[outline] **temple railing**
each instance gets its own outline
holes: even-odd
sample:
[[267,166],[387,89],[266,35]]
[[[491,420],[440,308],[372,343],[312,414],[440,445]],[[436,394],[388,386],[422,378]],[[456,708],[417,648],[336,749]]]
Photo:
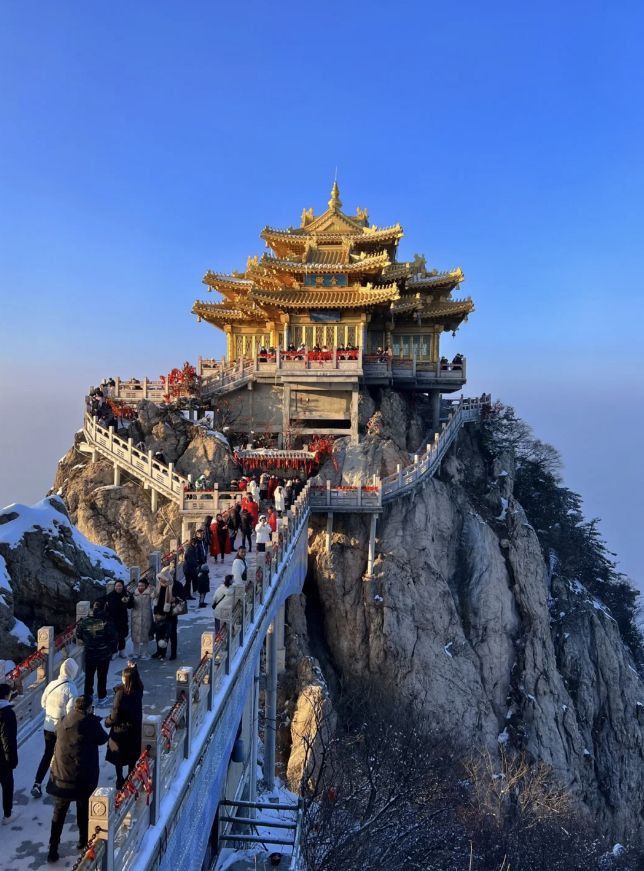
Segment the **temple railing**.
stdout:
[[458,389],[466,380],[466,359],[462,358],[461,362],[453,363],[424,360],[416,356],[408,357],[393,356],[382,353],[365,355],[363,365],[363,372],[365,380],[390,380],[402,382],[413,382],[419,386],[432,386]]
[[[204,632],[201,639],[201,657],[196,666],[177,669],[175,697],[166,716],[144,717],[141,759],[120,793],[111,788],[98,788],[90,799],[90,830],[95,841],[81,858],[79,867],[90,869],[165,869],[185,867],[187,858],[201,853],[210,832],[201,819],[195,819],[188,801],[208,799],[211,805],[203,815],[213,819],[224,785],[238,721],[241,717],[268,628],[287,596],[301,591],[307,567],[307,543],[309,496],[308,486],[285,517],[262,566],[258,566],[254,577],[235,591],[234,601],[221,633]],[[199,834],[190,831],[197,825]]]

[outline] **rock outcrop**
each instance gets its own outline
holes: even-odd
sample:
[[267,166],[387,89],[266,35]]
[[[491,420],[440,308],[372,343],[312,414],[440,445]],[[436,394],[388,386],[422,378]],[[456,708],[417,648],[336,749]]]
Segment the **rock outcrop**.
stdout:
[[[149,493],[135,480],[131,480],[123,473],[120,486],[114,486],[113,464],[101,458],[92,463],[89,454],[81,452],[82,433],[77,433],[74,445],[58,464],[53,490],[65,500],[72,520],[87,537],[113,548],[126,565],[147,566],[149,553],[154,550],[168,551],[173,540],[180,540],[181,522],[178,506],[160,497],[157,512],[152,512]],[[137,407],[138,417],[127,429],[120,432],[121,437],[131,436],[135,443],[143,442],[147,451],[162,452],[166,463],[174,463],[175,470],[183,475],[197,477],[207,470],[213,480],[227,483],[236,476],[237,469],[228,445],[204,427],[191,423],[174,409],[158,407],[151,402],[143,401]]]
[[[402,698],[415,699],[424,711],[429,725],[491,749],[507,741],[549,764],[586,806],[605,832],[624,839],[642,837],[641,809],[644,803],[644,687],[611,615],[581,587],[551,580],[536,534],[513,494],[513,464],[510,456],[491,462],[480,446],[477,427],[469,425],[443,463],[441,475],[387,507],[378,521],[377,555],[372,579],[364,580],[367,558],[368,518],[337,514],[329,554],[322,522],[314,519],[310,545],[311,583],[322,610],[324,637],[335,669],[343,676],[374,679]],[[381,473],[387,445],[402,453],[404,445],[388,437],[386,415],[383,438],[373,434],[361,445],[336,456],[337,465],[323,470],[337,480],[351,480],[355,455],[360,455],[363,473]]]
[[127,572],[113,551],[93,544],[72,525],[62,500],[54,495],[31,507],[18,504],[9,506],[0,512],[0,659],[20,659],[32,650],[36,629],[42,625],[54,625],[58,631],[74,620],[76,602],[83,599],[93,600],[102,592],[107,581],[127,577]]

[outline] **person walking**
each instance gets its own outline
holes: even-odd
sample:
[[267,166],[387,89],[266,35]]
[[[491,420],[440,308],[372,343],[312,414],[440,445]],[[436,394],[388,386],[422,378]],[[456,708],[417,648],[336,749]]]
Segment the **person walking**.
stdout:
[[91,696],[83,695],[74,699],[74,708],[56,727],[56,743],[46,792],[54,798],[54,808],[50,834],[48,862],[55,862],[59,859],[58,849],[67,812],[72,801],[76,802],[77,823],[79,831],[78,850],[84,849],[88,841],[89,798],[98,785],[99,775],[99,762],[98,747],[108,742],[108,735],[101,725],[99,717],[95,715]]
[[258,553],[264,553],[271,542],[272,531],[265,515],[260,515],[259,521],[255,527],[256,539],[256,548]]
[[93,603],[91,616],[81,618],[76,627],[76,639],[85,645],[85,667],[84,696],[93,697],[94,685],[94,678],[97,677],[98,700],[96,704],[101,705],[107,701],[107,675],[112,655],[116,651],[118,642],[117,631],[114,625],[106,613],[104,599],[100,599]]
[[220,512],[211,526],[211,553],[217,562],[217,556],[221,554],[221,561],[224,562],[226,554],[231,553],[232,549],[230,542],[230,538],[227,517],[226,519]]
[[136,590],[132,597],[133,607],[131,619],[131,633],[134,650],[133,657],[137,658],[148,659],[148,645],[153,624],[152,613],[152,605],[154,593],[147,580],[143,578],[138,581]]
[[111,714],[105,719],[105,726],[110,727],[106,760],[114,765],[116,776],[116,788],[120,790],[125,782],[123,767],[127,766],[129,775],[131,774],[141,753],[143,684],[137,668],[127,666],[122,673],[122,685],[116,688]]
[[212,543],[211,540],[211,526],[213,521],[213,517],[211,515],[207,515],[205,518],[202,529],[203,533],[203,539],[206,550],[206,552],[210,552]]
[[61,665],[58,678],[48,683],[41,698],[41,707],[45,710],[44,731],[45,748],[37,770],[31,793],[34,798],[40,798],[42,794],[42,782],[49,768],[54,752],[56,740],[56,728],[59,722],[72,710],[74,701],[78,694],[74,681],[78,673],[79,668],[77,662],[70,658],[66,658]]
[[236,557],[232,565],[233,583],[236,585],[245,585],[247,578],[246,549],[243,547],[239,547]]
[[12,824],[19,814],[13,810],[14,790],[14,780],[13,771],[18,765],[17,720],[10,700],[12,689],[9,683],[1,683],[0,688],[0,784],[2,792],[3,806],[3,824]]
[[240,515],[240,526],[242,545],[241,545],[244,550],[247,543],[249,552],[252,552],[252,536],[253,524],[251,515],[247,508],[242,508]]
[[127,659],[125,652],[126,640],[129,634],[129,627],[128,610],[133,607],[132,599],[125,588],[123,581],[117,580],[112,591],[107,594],[105,607],[108,617],[112,622],[116,629],[118,640],[118,654],[121,659]]
[[155,635],[157,643],[157,651],[152,655],[153,659],[164,660],[169,640],[171,651],[170,660],[177,660],[177,635],[178,617],[180,613],[185,613],[185,604],[183,587],[178,581],[174,580],[171,568],[166,568],[157,575],[158,585],[158,591],[156,600],[153,610],[155,625]]
[[275,509],[279,518],[285,510],[285,495],[283,486],[280,484],[274,489],[274,501]]
[[197,550],[198,536],[195,534],[191,536],[190,542],[186,548],[184,554],[184,561],[183,565],[185,581],[185,597],[186,601],[192,601],[196,598],[191,593],[197,593],[199,568],[203,561],[201,560]]
[[268,508],[267,515],[267,522],[270,527],[271,532],[276,532],[277,528],[277,516],[273,507],[272,506]]
[[197,574],[197,591],[199,598],[198,608],[206,608],[205,597],[210,590],[208,559],[208,551],[205,543],[203,531],[197,529],[197,541],[195,545],[198,565]]
[[214,609],[215,627],[215,631],[218,636],[224,624],[229,622],[234,602],[233,575],[228,573],[224,579],[223,583],[218,587],[213,595],[213,599],[212,608]]

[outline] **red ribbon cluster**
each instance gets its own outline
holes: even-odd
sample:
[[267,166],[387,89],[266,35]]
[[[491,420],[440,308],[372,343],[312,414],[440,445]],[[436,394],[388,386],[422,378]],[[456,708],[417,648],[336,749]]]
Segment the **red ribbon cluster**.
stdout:
[[122,789],[118,791],[115,797],[115,807],[118,809],[121,804],[130,796],[135,796],[138,800],[141,790],[149,797],[152,791],[152,780],[149,762],[148,752],[146,749],[137,762],[133,771],[128,777]]

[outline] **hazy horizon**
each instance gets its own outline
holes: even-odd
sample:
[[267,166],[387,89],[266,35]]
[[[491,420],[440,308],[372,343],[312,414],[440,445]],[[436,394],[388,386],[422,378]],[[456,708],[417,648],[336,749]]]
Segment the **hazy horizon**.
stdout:
[[385,13],[372,4],[326,3],[324,17],[293,3],[215,9],[203,1],[182,9],[163,1],[96,8],[73,2],[54,7],[5,6],[0,41],[0,78],[4,99],[0,112],[0,421],[0,503],[37,501],[52,484],[57,460],[71,447],[87,387],[108,375],[155,377],[185,360],[224,353],[223,335],[189,314],[194,299],[206,297],[202,273],[244,268],[247,256],[262,252],[261,227],[298,225],[302,207],[324,210],[336,167],[345,211],[366,206],[374,224],[402,223],[401,260],[425,252],[429,268],[463,267],[467,279],[455,296],[472,295],[476,309],[454,338],[444,333],[445,353],[463,352],[468,358],[467,396],[487,391],[510,405],[562,454],[564,482],[582,496],[587,517],[601,516],[600,531],[637,587],[644,588],[644,561],[638,539],[644,515],[644,465],[639,454],[644,426],[642,317],[643,81],[640,47],[644,12],[636,3],[609,9],[597,3],[543,4],[538,8],[464,3],[458,10],[412,2]]

